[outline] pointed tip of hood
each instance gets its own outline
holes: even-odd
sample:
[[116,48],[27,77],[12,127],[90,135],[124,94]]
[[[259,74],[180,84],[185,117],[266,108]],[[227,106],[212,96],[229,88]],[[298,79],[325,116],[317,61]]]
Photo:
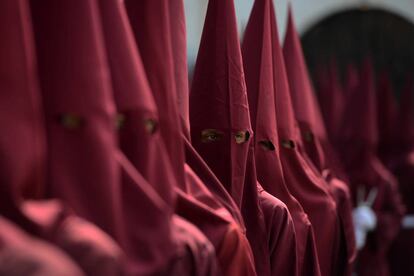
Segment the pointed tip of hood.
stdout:
[[302,124],[306,124],[314,134],[320,138],[326,139],[326,133],[320,110],[309,75],[307,65],[305,60],[299,35],[296,29],[291,8],[289,8],[287,30],[284,43],[283,51],[285,59],[287,72],[290,88],[294,110],[297,120]]
[[228,129],[247,129],[251,131],[249,112],[239,39],[238,36],[235,10],[233,0],[210,0],[208,6],[201,40],[194,72],[190,96],[190,118],[192,126]]
[[363,143],[371,147],[376,147],[378,140],[377,113],[377,103],[374,80],[374,71],[370,58],[365,58],[362,64],[359,76],[359,83],[354,91],[348,96],[349,98],[345,112],[345,118],[343,128],[344,130],[342,139],[349,141],[354,141],[359,143]]

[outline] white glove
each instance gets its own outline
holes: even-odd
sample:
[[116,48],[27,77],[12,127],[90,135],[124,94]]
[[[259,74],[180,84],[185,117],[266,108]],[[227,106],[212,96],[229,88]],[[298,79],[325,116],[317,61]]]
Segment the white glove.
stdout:
[[358,200],[357,207],[353,211],[353,218],[356,242],[356,246],[358,250],[364,247],[366,240],[367,233],[375,229],[377,224],[377,218],[372,208],[372,206],[375,200],[377,193],[377,189],[372,189],[369,194],[366,200],[364,200],[364,190],[359,188],[358,193]]

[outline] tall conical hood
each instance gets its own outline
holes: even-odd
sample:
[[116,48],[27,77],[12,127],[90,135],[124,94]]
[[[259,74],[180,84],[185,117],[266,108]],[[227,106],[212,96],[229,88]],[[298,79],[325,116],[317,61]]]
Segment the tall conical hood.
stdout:
[[407,80],[402,92],[401,97],[400,103],[400,107],[398,119],[399,119],[398,129],[397,133],[398,133],[399,144],[402,152],[407,151],[405,152],[411,151],[414,147],[414,102],[413,104],[414,96],[414,81],[412,75],[407,76]]
[[3,133],[0,137],[1,160],[0,167],[0,214],[9,218],[25,228],[30,227],[30,223],[21,213],[20,206],[25,197],[32,199],[39,196],[44,190],[46,151],[43,121],[37,76],[31,18],[27,1],[19,0],[20,1],[9,0],[0,2],[0,35],[1,39],[0,58],[0,81],[1,91],[0,95],[1,117],[0,123]]
[[274,55],[278,48],[278,34],[274,9],[273,0],[256,0],[253,7],[244,35],[242,50],[252,123],[255,133],[255,155],[257,175],[259,181],[267,191],[281,200],[287,205],[294,221],[297,245],[298,269],[298,275],[318,275],[319,266],[313,240],[308,238],[314,234],[299,202],[289,193],[282,169],[278,134],[277,130],[275,90],[277,86],[276,75],[276,62]]
[[[128,255],[130,273],[144,275],[157,273],[165,268],[175,250],[172,242],[170,230],[170,208],[118,151],[115,130],[115,111],[103,38],[99,10],[96,1],[88,0],[71,0],[58,2],[51,0],[33,0],[31,4],[36,37],[36,43],[39,60],[39,71],[44,102],[47,127],[49,157],[47,182],[50,195],[63,199],[81,216],[95,223],[116,239]],[[112,2],[101,2],[105,5]]]
[[319,104],[324,121],[329,137],[332,142],[335,142],[339,134],[342,120],[342,115],[345,103],[344,92],[338,78],[337,63],[333,60],[324,68],[321,68],[317,71],[316,76],[316,81],[318,84],[318,96]]
[[[113,94],[118,112],[118,130],[121,148],[125,154],[147,181],[152,184],[164,201],[173,208],[173,190],[176,185],[168,157],[165,153],[165,148],[159,133],[158,122],[158,112],[146,76],[138,49],[136,45],[124,6],[116,0],[100,0],[103,30],[112,80]],[[161,165],[164,169],[162,171],[158,170]]]
[[326,139],[326,132],[320,111],[309,76],[302,49],[298,33],[297,33],[291,9],[289,9],[287,30],[284,42],[284,46],[283,50],[286,68],[295,115],[300,124],[304,124],[313,135],[315,135],[321,139]]
[[170,22],[170,1],[158,0],[148,0],[142,1],[126,0],[125,3],[129,18],[141,56],[148,79],[159,112],[159,123],[160,133],[166,147],[167,152],[170,159],[177,182],[181,188],[185,188],[184,167],[184,151],[182,137],[181,138],[182,129],[177,102],[176,87],[174,71],[174,58],[171,40]]
[[[237,131],[246,131],[251,134],[251,130],[247,97],[239,43],[237,33],[236,21],[233,0],[222,1],[210,0],[208,6],[204,28],[194,73],[190,98],[190,113],[192,140],[194,145],[225,186],[240,207],[242,196],[246,157],[248,143],[237,144],[234,137]],[[223,137],[206,137],[206,139],[221,139],[212,143],[202,141],[202,131],[214,129],[220,132]]]
[[377,108],[373,68],[369,59],[365,59],[361,69],[358,88],[353,91],[348,91],[348,99],[344,117],[344,120],[341,140],[349,142],[351,141],[363,144],[372,151],[376,147],[378,139],[377,112]]
[[391,156],[396,146],[396,139],[397,112],[397,105],[391,81],[388,73],[385,71],[380,74],[377,87],[378,87],[378,96],[377,119],[379,134],[379,140],[378,151],[379,155],[387,165],[390,160]]
[[186,26],[183,0],[169,0],[170,16],[171,38],[174,63],[174,70],[178,108],[183,124],[184,132],[187,138],[190,138],[189,105],[189,91],[188,70],[187,59]]
[[252,247],[256,263],[256,268],[258,275],[268,275],[270,267],[268,254],[264,236],[264,223],[258,201],[255,175],[248,174],[251,170],[247,168],[247,162],[254,161],[248,159],[251,131],[248,103],[239,42],[237,32],[236,20],[233,0],[210,0],[208,6],[202,37],[194,73],[190,99],[190,117],[192,141],[194,146],[223,184],[241,210],[247,229],[247,236]]
[[[309,217],[311,222],[314,227],[320,267],[323,275],[329,275],[331,272],[334,247],[338,236],[336,206],[333,200],[326,189],[326,182],[312,169],[307,161],[302,154],[301,149],[301,139],[297,124],[294,117],[293,108],[290,97],[289,87],[285,69],[284,60],[280,44],[275,50],[273,54],[275,59],[275,68],[278,68],[276,75],[277,86],[275,91],[276,99],[276,110],[278,131],[281,147],[281,152],[280,157],[282,162],[283,170],[290,191],[300,203]],[[320,223],[324,224],[323,228]]]
[[204,176],[203,181],[208,189],[212,192],[218,201],[229,210],[235,219],[244,228],[240,212],[229,194],[223,186],[211,172],[207,165],[198,154],[191,144],[189,114],[189,93],[188,78],[187,59],[186,36],[185,18],[183,0],[173,0],[169,2],[170,14],[171,37],[174,61],[175,78],[175,82],[177,90],[177,97],[179,110],[183,124],[184,144],[186,151],[186,161],[191,169]]

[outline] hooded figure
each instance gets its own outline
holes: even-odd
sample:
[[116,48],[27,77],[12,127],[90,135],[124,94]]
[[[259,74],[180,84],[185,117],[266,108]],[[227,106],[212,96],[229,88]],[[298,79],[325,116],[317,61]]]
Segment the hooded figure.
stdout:
[[[257,275],[268,275],[270,269],[266,246],[263,242],[265,230],[257,199],[256,185],[249,187],[249,194],[244,194],[245,190],[244,183],[248,145],[247,141],[251,132],[248,114],[248,109],[243,76],[241,58],[236,26],[234,6],[233,1],[229,0],[222,1],[210,0],[208,6],[203,32],[195,69],[190,97],[190,113],[191,133],[193,145],[213,171],[230,194],[242,213],[247,230],[247,237],[251,245],[256,263]],[[241,205],[251,202],[251,208],[248,212]],[[227,64],[225,60],[234,60],[232,64]],[[228,109],[228,103],[231,103],[231,110]],[[231,112],[236,116],[230,116]]]
[[276,113],[279,141],[281,148],[280,156],[284,175],[290,192],[299,202],[308,216],[314,228],[315,238],[322,275],[328,275],[331,273],[330,268],[332,261],[332,255],[338,236],[336,205],[326,189],[326,183],[322,181],[319,175],[316,175],[302,155],[299,149],[301,146],[301,138],[296,123],[291,102],[282,51],[279,44],[273,53],[275,62],[274,68],[276,68],[275,79],[276,86],[275,91]]
[[[409,76],[402,92],[400,102],[400,108],[397,112],[396,117],[399,121],[394,121],[392,125],[396,126],[393,132],[395,136],[392,151],[392,156],[390,156],[390,167],[394,173],[398,180],[400,190],[404,203],[407,208],[407,213],[403,220],[401,229],[389,252],[390,267],[391,275],[414,275],[414,266],[412,261],[414,257],[414,191],[413,187],[414,175],[414,145],[413,141],[414,136],[413,97],[413,78]],[[386,110],[393,110],[393,106],[389,106]],[[382,104],[391,104],[385,102]]]
[[337,139],[340,134],[342,118],[342,115],[345,103],[344,92],[338,78],[337,65],[333,58],[326,67],[320,66],[317,70],[315,83],[317,88],[320,111],[324,120],[324,125],[328,137],[329,143],[323,143],[324,151],[326,157],[326,161],[335,175],[337,177],[346,183],[348,182],[348,178],[343,168],[343,166],[334,147],[335,147]]
[[336,255],[338,259],[332,265],[334,275],[351,275],[356,254],[354,227],[352,217],[352,206],[349,189],[347,184],[336,177],[335,170],[330,167],[330,162],[329,157],[334,155],[332,146],[328,140],[327,135],[318,104],[310,81],[299,38],[293,22],[292,14],[290,12],[288,29],[284,46],[284,54],[292,98],[293,105],[296,117],[298,121],[304,143],[304,148],[307,154],[316,167],[318,173],[324,176],[329,190],[333,195],[337,205],[338,214],[340,221],[340,226],[341,240],[335,252],[331,252],[332,255]]
[[77,213],[94,222],[115,238],[127,255],[128,267],[128,274],[137,275],[171,274],[184,275],[188,267],[182,257],[191,245],[196,246],[200,237],[202,246],[208,241],[193,226],[189,231],[193,232],[194,244],[187,232],[172,231],[171,216],[174,210],[144,179],[117,149],[115,126],[115,111],[109,79],[109,72],[105,57],[105,51],[97,2],[90,0],[63,1],[33,0],[31,5],[33,14],[39,62],[40,75],[46,118],[49,150],[48,177],[47,181],[49,194],[64,199]]
[[377,88],[378,96],[377,118],[379,142],[378,140],[378,155],[381,160],[387,167],[391,169],[393,156],[396,156],[396,138],[398,122],[397,120],[398,112],[396,99],[395,99],[393,87],[389,75],[385,70],[379,76]]
[[203,181],[205,185],[219,202],[224,207],[229,211],[233,218],[243,230],[245,227],[240,212],[233,200],[229,194],[211,171],[211,170],[195,150],[191,144],[190,140],[189,109],[189,96],[188,73],[187,57],[186,38],[186,30],[184,9],[184,5],[182,0],[169,1],[170,13],[170,23],[172,48],[173,52],[175,80],[178,106],[180,117],[182,121],[184,140],[184,144],[186,155],[186,162],[197,174]]
[[337,137],[340,132],[340,123],[342,119],[342,114],[344,106],[344,92],[338,78],[337,65],[333,58],[328,65],[318,67],[315,77],[316,79],[315,83],[317,88],[319,105],[322,116],[323,117],[327,133],[331,142],[335,143]]
[[[258,275],[268,275],[276,271],[281,263],[275,262],[279,240],[276,238],[286,234],[287,239],[280,243],[290,243],[290,249],[294,248],[295,243],[292,222],[285,205],[258,187],[254,161],[254,151],[250,144],[249,139],[252,133],[240,49],[238,41],[234,7],[233,1],[221,1],[211,0],[208,6],[203,33],[194,73],[192,88],[190,96],[190,117],[192,141],[195,148],[206,161],[231,195],[243,214],[247,230],[247,235],[254,253]],[[286,269],[294,268],[288,272],[295,272],[295,265]],[[282,229],[287,230],[282,235]]]
[[[280,150],[277,130],[275,93],[276,85],[276,63],[273,53],[280,49],[274,8],[272,0],[256,0],[245,32],[242,50],[252,124],[255,132],[255,156],[257,167],[257,174],[259,182],[263,185],[264,189],[284,202],[288,207],[293,219],[296,236],[296,250],[298,270],[298,275],[320,275],[318,260],[312,227],[300,204],[290,193],[285,180],[279,154]],[[291,260],[284,263],[293,262]]]
[[[156,103],[159,110],[164,110],[159,115],[160,140],[157,145],[157,149],[169,143],[162,154],[167,154],[168,162],[159,163],[158,167],[162,167],[165,171],[173,172],[171,177],[164,179],[175,187],[178,195],[176,212],[198,226],[214,245],[220,266],[223,273],[233,274],[235,269],[246,275],[255,274],[253,263],[251,259],[251,251],[241,229],[237,225],[232,216],[221,204],[204,184],[191,167],[182,163],[180,167],[177,163],[185,159],[184,154],[182,130],[178,109],[178,105],[170,105],[170,103],[177,103],[176,86],[186,90],[186,86],[181,87],[183,81],[176,76],[182,76],[181,68],[173,63],[174,59],[179,57],[172,52],[179,53],[184,49],[178,49],[179,42],[174,42],[164,39],[171,36],[172,27],[170,27],[171,20],[169,20],[170,12],[180,23],[182,3],[159,1],[126,1],[125,3],[138,47],[142,55],[143,62],[154,97]],[[139,143],[131,141],[137,140],[130,136],[130,143],[126,145],[125,151],[130,156],[130,149],[144,146]],[[152,32],[149,28],[158,24],[158,32]],[[136,155],[130,158],[144,158]],[[148,160],[155,156],[146,156]],[[186,100],[184,95],[180,100]],[[158,141],[148,141],[153,144]],[[126,97],[130,100],[133,97]],[[183,151],[175,150],[179,148]],[[133,88],[132,92],[136,93]]]
[[[37,76],[32,25],[28,1],[3,1],[0,5],[0,14],[1,18],[0,33],[3,39],[0,54],[1,62],[2,98],[2,105],[3,118],[8,118],[0,123],[7,135],[2,135],[0,141],[2,157],[1,168],[2,189],[0,202],[0,214],[12,221],[28,233],[38,238],[44,239],[58,246],[71,256],[87,274],[113,275],[122,273],[122,252],[112,239],[95,226],[73,215],[61,202],[51,199],[45,200],[46,145],[45,134]],[[79,270],[56,249],[25,236],[22,232],[13,233],[13,226],[4,221],[5,227],[1,233],[4,249],[2,257],[17,258],[23,257],[21,266],[14,272],[7,275],[18,273],[19,269],[29,269],[22,272],[26,275],[36,272],[35,264],[39,265],[39,274],[50,274],[52,270],[56,270],[53,275],[61,273],[66,274],[79,274]],[[34,253],[30,252],[30,247],[24,247],[24,241],[28,241],[28,246],[39,244]],[[10,265],[9,261],[2,259],[6,262],[1,268],[6,268]],[[10,240],[18,237],[22,237],[22,241]],[[29,252],[18,251],[26,248]],[[26,261],[32,263],[28,268]]]
[[[182,0],[169,1],[171,33],[176,88],[179,111],[183,124],[184,145],[185,149],[188,175],[196,174],[201,181],[203,185],[198,185],[202,191],[207,188],[227,211],[231,214],[232,218],[228,218],[231,222],[230,228],[217,253],[222,265],[223,274],[228,275],[249,275],[254,273],[254,261],[250,246],[245,235],[245,226],[239,209],[230,195],[198,153],[193,147],[190,141],[189,108],[189,97],[188,74],[185,19],[184,10],[184,5]],[[222,215],[229,216],[223,212],[217,210]],[[203,194],[209,194],[207,190]],[[233,223],[236,222],[238,226]]]
[[376,98],[373,80],[373,70],[370,62],[367,58],[363,64],[359,78],[349,78],[349,80],[359,80],[347,85],[351,88],[347,90],[348,101],[345,109],[342,135],[339,141],[341,157],[350,180],[350,187],[354,203],[358,207],[360,199],[367,197],[368,205],[374,210],[376,217],[376,228],[369,232],[366,240],[365,247],[358,253],[357,268],[358,275],[388,275],[388,263],[386,256],[390,245],[398,233],[400,223],[403,210],[396,182],[376,156],[376,149],[378,138],[378,133],[376,119]]

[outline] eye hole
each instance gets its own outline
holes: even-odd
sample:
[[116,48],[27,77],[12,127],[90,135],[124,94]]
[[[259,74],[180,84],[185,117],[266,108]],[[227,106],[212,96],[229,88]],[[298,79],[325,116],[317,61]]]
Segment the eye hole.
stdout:
[[201,141],[204,143],[208,143],[215,142],[221,140],[224,134],[221,132],[217,130],[213,129],[206,129],[201,132]]
[[294,149],[295,147],[295,143],[291,140],[282,140],[281,145],[285,148],[290,149]]
[[237,144],[242,144],[249,140],[250,136],[250,133],[247,131],[237,131],[235,135],[234,136],[235,140]]
[[115,121],[116,129],[118,130],[122,128],[125,124],[126,116],[124,114],[120,113],[116,115]]
[[258,144],[265,150],[270,151],[274,151],[275,149],[275,147],[273,143],[269,140],[261,140],[263,141],[259,141]]
[[314,136],[312,132],[311,131],[308,131],[304,132],[304,137],[305,141],[310,142],[312,142],[314,140]]
[[153,134],[157,131],[158,125],[157,121],[154,119],[146,119],[145,121],[144,119],[145,128],[147,132],[147,133],[152,134]]
[[79,128],[84,125],[84,119],[78,115],[67,113],[68,114],[63,114],[59,116],[59,123],[64,127],[68,129],[75,129]]

